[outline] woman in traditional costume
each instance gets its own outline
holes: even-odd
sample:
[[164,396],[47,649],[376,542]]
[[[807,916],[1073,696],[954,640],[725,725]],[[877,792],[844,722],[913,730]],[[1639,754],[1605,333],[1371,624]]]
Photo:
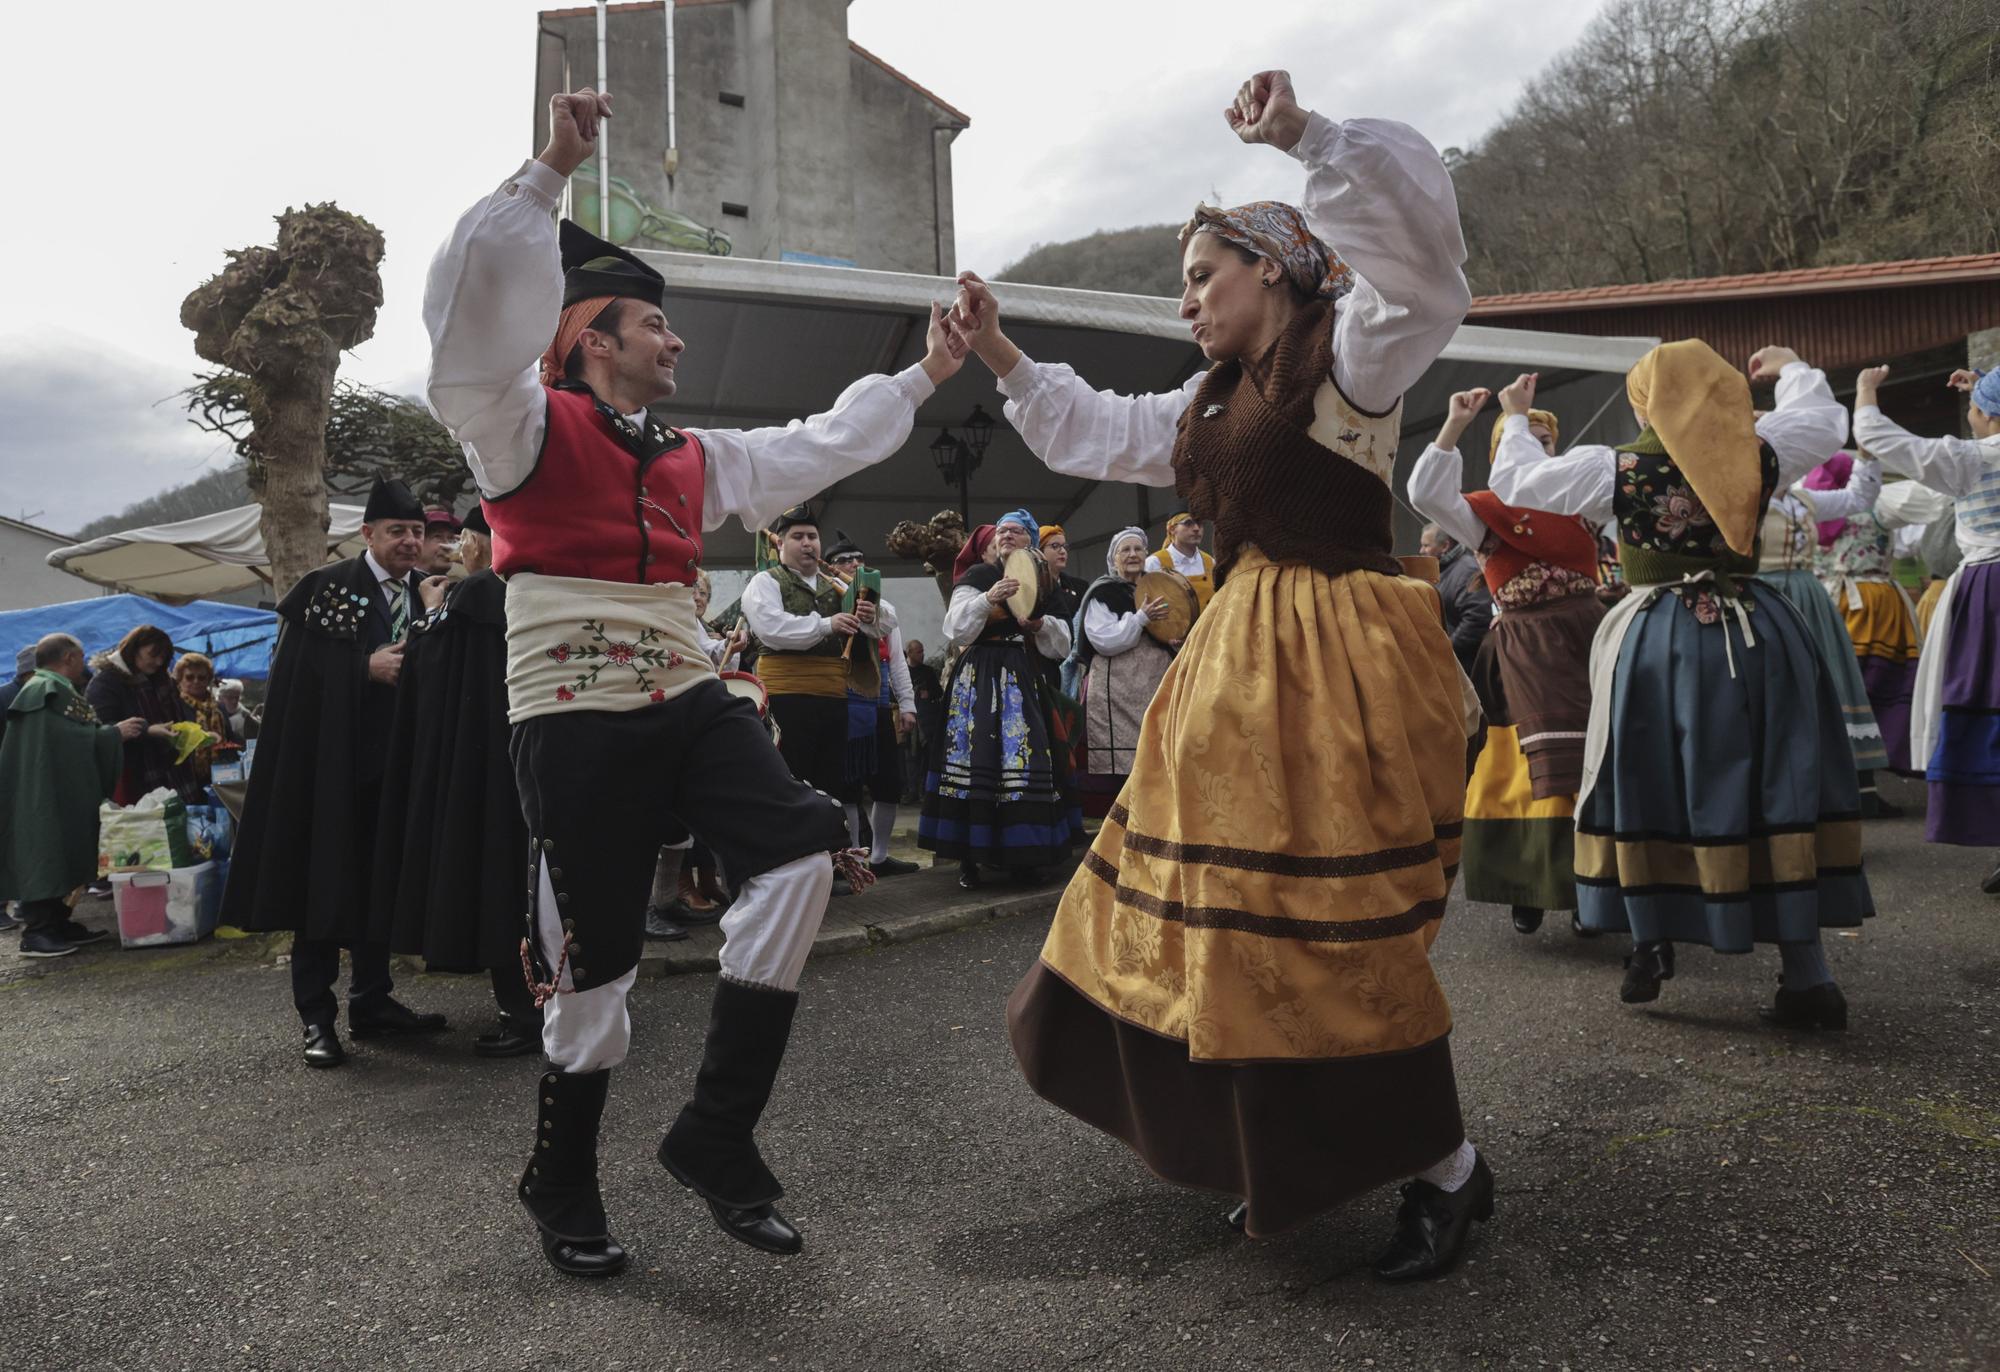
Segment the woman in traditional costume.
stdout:
[[1201,206],[1184,230],[1182,315],[1212,366],[1175,391],[1134,397],[1093,390],[1066,366],[1028,360],[1000,331],[998,302],[978,278],[965,274],[953,321],[999,378],[1013,427],[1054,471],[1176,489],[1214,534],[1218,588],[1147,710],[1129,781],[1064,895],[1041,956],[1009,1001],[1011,1043],[1034,1091],[1126,1144],[1166,1180],[1243,1198],[1230,1220],[1255,1237],[1276,1233],[1383,1184],[1406,1177],[1397,1237],[1375,1268],[1385,1280],[1435,1276],[1456,1263],[1473,1222],[1492,1213],[1493,1175],[1465,1138],[1449,1047],[1450,1012],[1429,960],[1458,859],[1470,695],[1441,626],[1439,597],[1392,556],[1392,472],[1403,395],[1445,347],[1469,305],[1454,188],[1437,152],[1411,127],[1381,119],[1337,122],[1299,108],[1286,73],[1264,72],[1245,83],[1225,117],[1242,139],[1289,150],[1310,170],[1302,209],[1266,201],[1227,211]]
[[1797,1027],[1845,1028],[1847,1007],[1821,952],[1820,928],[1857,926],[1873,910],[1861,863],[1857,775],[1833,681],[1799,612],[1757,577],[1757,537],[1768,502],[1841,444],[1847,423],[1823,376],[1785,348],[1765,348],[1751,360],[1751,379],[1777,378],[1776,408],[1758,418],[1744,376],[1697,339],[1655,347],[1627,375],[1627,394],[1643,432],[1621,449],[1587,444],[1550,458],[1525,435],[1536,378],[1527,374],[1501,392],[1504,433],[1490,479],[1495,494],[1511,503],[1618,523],[1623,574],[1634,590],[1605,616],[1592,651],[1592,702],[1575,838],[1579,912],[1586,928],[1629,931],[1634,941],[1620,998],[1631,1004],[1655,999],[1673,971],[1673,942],[1705,943],[1719,952],[1749,952],[1756,943],[1777,943],[1784,972],[1769,1019]]
[[[1549,909],[1576,911],[1573,853],[1574,808],[1590,706],[1589,655],[1593,636],[1602,618],[1596,532],[1579,518],[1506,506],[1490,490],[1462,495],[1463,463],[1457,445],[1465,429],[1492,394],[1483,388],[1455,394],[1438,437],[1412,468],[1407,486],[1412,507],[1474,553],[1497,612],[1470,670],[1486,716],[1488,730],[1467,789],[1462,867],[1466,899],[1509,906],[1515,931],[1533,935]],[[1546,456],[1555,453],[1560,423],[1551,411],[1532,410],[1526,437]],[[1490,452],[1498,449],[1503,425],[1494,424]],[[1579,919],[1572,913],[1572,929],[1587,934]]]
[[1080,785],[1085,814],[1104,818],[1131,772],[1144,718],[1174,653],[1149,632],[1149,626],[1167,614],[1166,602],[1157,598],[1140,601],[1135,587],[1147,564],[1146,535],[1134,526],[1113,537],[1107,555],[1107,572],[1085,592],[1072,632],[1077,677],[1082,681],[1085,769]]
[[948,649],[962,649],[945,683],[947,723],[932,747],[918,845],[961,866],[960,886],[971,890],[981,883],[980,866],[1004,869],[1026,884],[1040,879],[1040,869],[1065,860],[1082,838],[1081,816],[1069,791],[1068,765],[1057,754],[1041,689],[1040,659],[1066,657],[1070,646],[1068,625],[1038,612],[1018,621],[1005,604],[1020,586],[998,565],[1010,552],[1033,546],[1039,526],[1023,510],[976,529],[962,547],[954,566],[955,585],[942,623]]
[[[1955,373],[1950,384],[1969,393],[1968,421],[1974,438],[1920,438],[1888,419],[1879,408],[1877,392],[1889,369],[1875,366],[1858,376],[1854,420],[1856,439],[1888,469],[1907,475],[1955,501],[1957,539],[1964,558],[1941,591],[1924,646],[1911,718],[1910,745],[1913,758],[1924,767],[1929,789],[1925,837],[1932,842],[1985,847],[2000,845],[2000,671],[1994,667],[2000,660],[2000,371]],[[1982,883],[1988,894],[2000,894],[1999,866]]]
[[1840,520],[1871,507],[1880,488],[1879,468],[1871,461],[1856,466],[1852,480],[1841,490],[1811,489],[1804,483],[1796,483],[1773,498],[1765,513],[1760,534],[1758,576],[1769,583],[1799,611],[1831,679],[1857,770],[1864,816],[1884,814],[1873,773],[1889,765],[1882,728],[1876,718],[1845,619],[1815,572],[1822,520]]
[[[1902,524],[1891,515],[1877,511],[1873,497],[1844,515],[1821,514],[1818,525],[1815,571],[1838,612],[1842,614],[1869,700],[1883,738],[1888,767],[1899,774],[1910,775],[1909,718],[1920,650],[1913,602],[1893,577],[1893,533]],[[1801,484],[1808,492],[1842,492],[1857,469],[1852,455],[1839,451],[1814,468]],[[1879,471],[1869,472],[1869,485],[1879,493]]]

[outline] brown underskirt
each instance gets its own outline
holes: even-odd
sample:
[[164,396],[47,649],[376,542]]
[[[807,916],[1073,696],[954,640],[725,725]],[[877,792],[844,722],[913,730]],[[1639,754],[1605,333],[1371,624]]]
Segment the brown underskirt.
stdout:
[[1247,1200],[1247,1234],[1273,1235],[1377,1187],[1412,1176],[1453,1152],[1465,1138],[1447,1036],[1413,1050],[1375,1056],[1283,1062],[1194,1063],[1184,1042],[1149,1031],[1105,1012],[1039,960],[1009,997],[1010,1040],[1027,1081],[1039,1096],[1129,1145],[1150,1169],[1167,1181]]
[[1580,790],[1590,706],[1589,652],[1595,632],[1606,611],[1594,594],[1583,594],[1504,610],[1494,621],[1491,633],[1508,713],[1528,762],[1534,799],[1574,796]]

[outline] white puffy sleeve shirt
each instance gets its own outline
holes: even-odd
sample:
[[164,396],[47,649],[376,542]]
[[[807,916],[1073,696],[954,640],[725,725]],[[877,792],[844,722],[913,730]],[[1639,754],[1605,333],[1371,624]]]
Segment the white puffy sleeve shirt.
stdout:
[[[1367,118],[1336,122],[1314,112],[1292,154],[1309,169],[1300,207],[1313,231],[1355,272],[1355,288],[1334,308],[1332,377],[1353,404],[1370,411],[1387,410],[1430,367],[1462,321],[1472,299],[1461,270],[1466,255],[1452,182],[1436,150],[1413,127],[1393,121]],[[1005,415],[1031,450],[1053,470],[1078,477],[1164,487],[1173,485],[1171,458],[1179,419],[1206,374],[1199,372],[1174,391],[1136,396],[1089,388],[1067,365],[1037,363],[1025,356],[998,384],[1006,398]]]
[[[962,649],[976,640],[988,621],[992,606],[982,592],[971,586],[962,584],[955,587],[945,613],[943,627],[949,649]],[[1041,629],[1034,637],[1035,647],[1046,657],[1057,662],[1067,657],[1071,646],[1069,626],[1055,615],[1043,617]]]
[[[460,441],[482,496],[497,497],[515,489],[532,475],[546,425],[546,394],[538,378],[539,360],[553,338],[562,307],[563,282],[554,216],[564,179],[542,162],[533,160],[464,214],[432,260],[422,306],[433,354],[425,395],[432,413]],[[919,365],[893,375],[870,375],[851,383],[826,412],[776,428],[694,430],[707,457],[703,527],[713,530],[734,514],[749,528],[762,527],[783,510],[897,451],[911,432],[917,408],[935,389]]]

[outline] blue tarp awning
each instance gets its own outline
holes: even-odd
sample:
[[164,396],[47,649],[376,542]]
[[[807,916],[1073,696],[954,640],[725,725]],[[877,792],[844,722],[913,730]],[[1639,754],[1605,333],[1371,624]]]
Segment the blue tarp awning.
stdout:
[[88,656],[114,647],[130,629],[143,624],[154,624],[171,636],[177,654],[188,651],[201,652],[215,661],[218,678],[266,679],[279,623],[275,612],[200,599],[177,607],[135,595],[121,594],[0,613],[0,671],[10,678],[14,654],[50,633],[68,633],[81,641]]

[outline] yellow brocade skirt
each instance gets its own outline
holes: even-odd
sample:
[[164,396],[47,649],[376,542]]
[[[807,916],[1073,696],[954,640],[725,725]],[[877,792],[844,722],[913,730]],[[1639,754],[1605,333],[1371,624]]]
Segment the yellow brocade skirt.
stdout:
[[1447,1044],[1451,1012],[1428,959],[1458,861],[1467,773],[1462,678],[1440,623],[1436,590],[1419,580],[1362,571],[1333,576],[1245,551],[1169,669],[1144,720],[1131,777],[1062,899],[1041,956],[1010,1002],[1010,1029],[1025,1075],[1040,1094],[1131,1144],[1161,1176],[1246,1197],[1251,1232],[1272,1232],[1342,1198],[1433,1163],[1463,1139]]

